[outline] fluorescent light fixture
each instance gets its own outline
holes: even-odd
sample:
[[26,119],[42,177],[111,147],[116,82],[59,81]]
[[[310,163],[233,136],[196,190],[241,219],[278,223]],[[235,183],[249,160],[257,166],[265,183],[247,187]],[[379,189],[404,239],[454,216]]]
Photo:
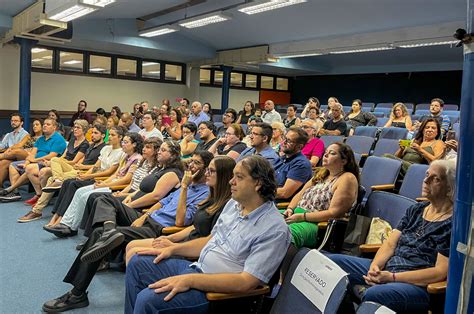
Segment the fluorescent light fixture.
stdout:
[[92,68],[88,71],[93,72],[102,72],[106,70],[104,68],[96,67],[97,68]]
[[142,66],[148,66],[157,65],[160,63],[152,62],[144,62],[143,61]]
[[33,62],[39,62],[43,61],[43,58],[36,58],[31,60]]
[[282,55],[278,55],[278,58],[282,59],[287,58],[295,58],[304,57],[319,56],[323,55],[326,53],[318,52],[300,52],[302,53],[297,52],[295,53],[290,53]]
[[38,53],[46,51],[46,49],[42,48],[32,48],[31,51],[33,53]]
[[253,1],[243,5],[238,6],[238,11],[249,15],[256,14],[268,11],[277,9],[288,6],[303,3],[307,0],[268,0],[266,1]]
[[394,47],[384,46],[381,47],[367,48],[353,49],[349,50],[331,51],[328,53],[333,54],[343,54],[360,53],[367,52],[380,51],[396,49]]
[[71,60],[63,62],[65,64],[71,65],[76,64],[82,63],[82,61],[78,60]]
[[97,9],[93,7],[80,4],[78,4],[74,5],[74,6],[66,8],[55,13],[49,16],[50,19],[64,22],[68,22],[88,14],[95,11]]
[[458,43],[458,41],[457,41],[449,40],[451,41],[447,41],[427,42],[421,42],[409,44],[399,44],[401,45],[395,44],[397,47],[404,48],[414,48],[431,46],[444,45],[454,45]]
[[152,28],[145,30],[139,32],[139,36],[146,37],[153,37],[162,35],[175,32],[179,30],[179,26],[169,25],[166,25],[158,27]]
[[100,7],[104,7],[112,3],[116,2],[116,0],[82,0],[82,2],[86,4],[98,6]]
[[228,15],[223,14],[222,11],[218,11],[220,12],[215,12],[203,15],[188,19],[182,21],[178,23],[181,26],[187,28],[196,28],[212,24],[229,20],[232,18]]

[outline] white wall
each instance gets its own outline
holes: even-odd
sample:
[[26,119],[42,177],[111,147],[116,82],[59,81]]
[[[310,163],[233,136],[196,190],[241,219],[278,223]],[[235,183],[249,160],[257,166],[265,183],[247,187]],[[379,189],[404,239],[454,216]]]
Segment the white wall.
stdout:
[[[147,99],[151,105],[160,104],[162,99],[167,98],[174,104],[177,97],[186,97],[192,94],[186,85],[148,82],[73,75],[56,74],[33,72],[31,88],[31,110],[43,110],[56,109],[62,111],[75,111],[79,100],[84,99],[88,102],[89,111],[93,111],[100,106],[109,111],[113,105],[119,105],[123,111],[131,110],[134,103]],[[19,48],[15,46],[7,46],[0,49],[0,109],[14,110],[18,108],[19,82]],[[231,89],[229,107],[234,108],[238,111],[242,109],[245,101],[250,100],[258,103],[259,91]],[[214,109],[221,109],[221,88],[199,87],[199,101],[204,102],[210,102]]]

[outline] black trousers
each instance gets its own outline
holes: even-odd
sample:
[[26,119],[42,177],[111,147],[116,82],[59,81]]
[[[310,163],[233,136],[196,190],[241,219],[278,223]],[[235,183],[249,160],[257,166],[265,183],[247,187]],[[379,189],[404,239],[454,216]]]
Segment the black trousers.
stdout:
[[63,216],[72,200],[76,191],[80,188],[85,186],[94,184],[96,182],[93,180],[83,180],[69,179],[64,181],[62,186],[59,192],[59,194],[53,208],[52,212],[58,214],[59,216]]
[[[97,209],[96,204],[96,200],[101,197],[105,195],[111,195],[111,193],[107,192],[101,192],[97,193],[94,193],[90,194],[86,203],[86,204],[83,216],[81,221],[80,228],[85,230],[84,233],[85,236],[88,237],[92,234],[93,230],[92,224],[96,209]],[[125,198],[117,198],[120,202]]]

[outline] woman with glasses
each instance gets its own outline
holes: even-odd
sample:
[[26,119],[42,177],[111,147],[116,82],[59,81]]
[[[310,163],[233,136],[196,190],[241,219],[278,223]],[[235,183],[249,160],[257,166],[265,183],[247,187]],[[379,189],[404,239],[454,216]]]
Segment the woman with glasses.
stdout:
[[246,144],[241,141],[244,137],[244,132],[242,128],[239,124],[234,123],[229,126],[225,132],[225,136],[220,138],[209,148],[209,152],[215,155],[213,156],[222,155],[226,155],[234,159],[234,160],[238,158],[242,152],[247,148]]
[[[133,174],[142,158],[141,153],[143,145],[143,139],[138,133],[127,133],[120,142],[122,147],[122,151],[121,158],[116,171],[108,178],[102,181],[86,180],[85,184],[81,181],[66,187],[71,190],[64,199],[59,199],[55,205],[53,210],[54,214],[51,220],[44,228],[47,231],[58,235],[69,236],[77,234],[77,225],[81,218],[84,211],[85,205],[90,194],[100,192],[110,192],[109,187],[117,186],[127,184],[131,181]],[[110,132],[109,138],[115,142],[118,138],[116,131],[120,127],[113,127]],[[66,179],[61,190],[65,189]]]
[[311,165],[313,168],[317,166],[324,153],[324,142],[316,136],[318,132],[319,128],[316,122],[309,119],[307,119],[302,122],[302,129],[308,134],[309,138],[308,142],[306,143],[301,152],[310,160]]
[[279,154],[281,150],[281,145],[284,140],[284,135],[286,131],[285,125],[283,123],[279,122],[273,122],[271,125],[273,130],[272,134],[272,138],[270,142],[270,146],[274,149],[277,154]]
[[301,118],[303,119],[307,118],[308,113],[309,115],[309,110],[312,108],[320,109],[320,102],[318,98],[314,97],[310,97],[307,102],[306,106],[304,108],[302,113],[301,114]]
[[[196,238],[205,237],[209,235],[219,216],[223,208],[231,196],[230,186],[229,182],[233,175],[233,170],[236,163],[232,158],[225,156],[216,156],[210,163],[206,170],[206,184],[209,188],[210,192],[209,197],[200,203],[194,217],[193,224],[177,233],[152,239],[137,240],[130,242],[127,247],[126,256],[127,262],[135,253],[148,251],[151,254],[150,250],[162,248],[175,245],[180,242],[191,240]],[[184,219],[185,209],[178,207],[176,219]]]
[[183,139],[178,142],[181,148],[182,159],[187,159],[191,157],[193,153],[196,149],[200,141],[195,138],[195,136],[197,131],[197,127],[195,123],[191,122],[186,122],[182,127],[182,129]]
[[289,226],[292,236],[292,243],[297,247],[305,246],[314,248],[316,245],[318,227],[317,223],[323,221],[344,216],[356,202],[358,192],[359,170],[352,150],[348,145],[341,143],[334,143],[327,148],[323,158],[322,167],[315,171],[313,178],[307,182],[301,190],[292,199],[286,210],[283,213]]

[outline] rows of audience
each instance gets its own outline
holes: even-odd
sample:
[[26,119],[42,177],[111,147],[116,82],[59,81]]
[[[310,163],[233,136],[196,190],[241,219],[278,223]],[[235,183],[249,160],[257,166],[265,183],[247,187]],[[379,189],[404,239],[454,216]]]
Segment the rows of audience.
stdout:
[[[69,292],[44,304],[43,311],[56,312],[88,306],[87,290],[96,272],[109,268],[111,261],[127,271],[125,313],[157,312],[161,310],[186,308],[197,311],[209,308],[204,292],[244,292],[268,282],[282,261],[290,244],[296,247],[317,247],[318,222],[346,216],[357,201],[360,169],[351,147],[341,142],[325,147],[320,137],[327,135],[352,135],[355,127],[376,124],[376,117],[369,112],[363,112],[361,100],[354,100],[351,111],[344,114],[343,107],[334,96],[328,100],[329,109],[323,112],[318,99],[312,96],[298,117],[297,106],[289,105],[284,120],[271,100],[266,101],[262,111],[248,100],[240,113],[228,108],[223,114],[219,129],[214,125],[211,105],[183,100],[174,108],[164,99],[160,108],[149,106],[148,102],[137,103],[130,114],[115,106],[109,114],[99,107],[93,120],[85,101],[81,100],[68,128],[61,123],[58,112],[52,109],[43,121],[34,119],[31,134],[23,128],[23,118],[18,112],[11,115],[12,132],[5,135],[0,145],[0,179],[2,186],[8,177],[10,185],[0,191],[0,202],[21,201],[19,186],[30,182],[35,195],[24,203],[32,207],[18,222],[25,223],[43,218],[43,210],[57,193],[50,220],[42,229],[60,238],[76,236],[81,228],[88,240],[77,244],[79,253],[63,280],[74,287]],[[431,164],[423,185],[423,195],[430,201],[412,206],[373,260],[350,260],[348,256],[330,255],[348,273],[351,284],[365,284],[369,286],[363,300],[380,302],[399,312],[423,310],[428,306],[426,285],[446,278],[454,187],[455,163],[447,157],[449,150],[457,151],[457,142],[442,140],[448,129],[442,112],[443,100],[436,98],[431,101],[430,114],[413,124],[402,102],[395,104],[386,127],[403,127],[412,132],[413,140],[407,145],[401,143],[396,155],[385,157],[402,159],[401,177],[412,163]],[[163,229],[172,226],[183,227],[178,233],[163,236]],[[278,211],[274,203],[290,202],[285,209]],[[395,292],[406,288],[405,294]]]

